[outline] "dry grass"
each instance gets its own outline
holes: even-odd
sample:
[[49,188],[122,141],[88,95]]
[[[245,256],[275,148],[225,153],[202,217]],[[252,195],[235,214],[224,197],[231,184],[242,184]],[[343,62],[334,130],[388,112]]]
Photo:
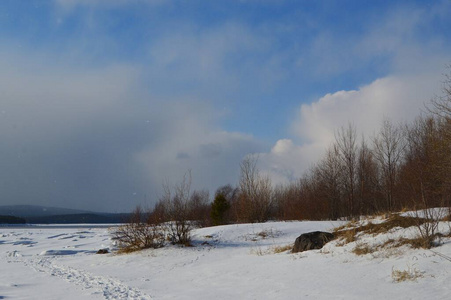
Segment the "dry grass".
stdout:
[[408,238],[400,238],[397,240],[392,240],[392,239],[383,244],[382,247],[400,247],[404,245],[408,245],[413,248],[415,249],[424,248],[429,248],[429,244],[427,240],[426,242],[425,239],[419,236],[420,237],[410,239]]
[[356,241],[356,236],[358,232],[354,227],[353,229],[347,230],[343,232],[343,235],[338,235],[341,236],[343,238],[345,243],[350,243]]
[[343,226],[339,227],[334,230],[335,237],[338,238],[337,246],[343,246],[352,242],[357,242],[357,244],[352,252],[357,255],[364,255],[373,253],[377,251],[392,249],[407,245],[414,249],[421,248],[430,249],[434,244],[434,240],[442,235],[436,234],[429,236],[419,235],[414,238],[400,238],[395,240],[391,239],[380,245],[372,246],[362,243],[358,244],[360,234],[361,235],[371,235],[375,236],[379,234],[387,233],[396,228],[401,228],[418,227],[427,224],[428,220],[423,218],[406,216],[406,217],[401,216],[398,214],[392,214],[387,216],[387,219],[383,222],[376,224],[369,221],[365,225],[360,225],[361,223],[353,221]]
[[252,255],[263,256],[264,254],[261,248],[252,248],[249,253]]
[[276,246],[272,248],[272,252],[275,254],[276,254],[288,251],[290,250],[290,251],[292,250],[294,245],[292,244],[287,244],[289,245],[280,246]]
[[261,238],[261,239],[274,238],[278,236],[281,232],[276,230],[273,230],[271,227],[270,229],[266,229],[258,233],[257,236]]
[[373,253],[378,250],[374,247],[371,247],[367,244],[360,244],[355,247],[352,252],[357,255],[364,255]]
[[390,249],[398,248],[402,246],[407,245],[415,249],[422,248],[427,250],[429,243],[420,236],[416,238],[400,238],[396,240],[394,239],[389,239],[382,244],[374,246],[370,246],[366,244],[361,243],[356,245],[356,247],[351,251],[356,255],[363,255],[375,253],[375,252],[384,250],[385,256],[389,257],[389,256],[394,255],[398,252],[391,252]]
[[414,267],[408,266],[409,267],[405,270],[398,270],[392,269],[392,277],[395,282],[411,281],[415,281],[419,278],[423,277],[423,273]]
[[346,229],[353,228],[357,227],[358,226],[358,222],[355,220],[353,220],[345,224],[334,229],[334,232],[342,231]]
[[262,232],[258,233],[258,236],[262,238],[262,239],[266,239],[267,237],[271,235],[272,234],[268,231],[260,231]]
[[334,230],[334,235],[338,238],[342,239],[342,245],[352,242],[356,241],[356,236],[361,233],[364,234],[371,234],[374,236],[379,234],[386,233],[393,229],[398,227],[405,228],[421,225],[427,221],[426,219],[411,217],[404,217],[397,214],[393,214],[388,217],[386,221],[376,224],[369,222],[365,225],[359,226],[356,222],[352,222],[344,226],[339,227]]
[[418,226],[428,221],[422,218],[410,217],[404,217],[397,214],[393,214],[384,222],[377,224],[370,223],[364,226],[362,226],[360,231],[370,234],[376,235],[381,233],[385,233],[394,228],[400,227],[403,228],[408,228],[414,226]]
[[292,248],[293,248],[293,244],[289,244],[285,245],[279,246],[274,246],[264,249],[263,248],[258,246],[258,247],[253,248],[250,250],[250,254],[260,256],[275,254],[281,253],[289,251],[291,252]]
[[276,231],[271,228],[270,229],[266,229],[261,231],[261,232],[249,234],[244,236],[245,239],[248,240],[255,242],[258,242],[259,240],[263,240],[276,237],[281,233],[280,231]]

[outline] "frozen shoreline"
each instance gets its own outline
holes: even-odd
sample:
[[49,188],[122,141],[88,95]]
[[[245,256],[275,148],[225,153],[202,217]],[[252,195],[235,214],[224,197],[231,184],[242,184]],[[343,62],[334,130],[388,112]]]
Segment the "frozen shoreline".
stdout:
[[[359,256],[352,253],[352,248],[356,246],[356,242],[339,247],[335,241],[326,245],[323,249],[294,254],[288,252],[274,253],[276,247],[290,245],[300,233],[318,230],[329,230],[343,222],[272,222],[260,224],[242,224],[202,228],[193,231],[193,247],[168,246],[160,249],[150,249],[125,255],[109,254],[99,255],[94,253],[101,248],[114,249],[107,223],[100,227],[88,224],[74,225],[52,225],[24,227],[0,228],[0,296],[6,299],[236,299],[378,299],[382,298],[445,299],[450,293],[448,286],[451,276],[449,272],[450,262],[429,250],[402,248],[400,253],[381,253]],[[392,270],[404,270],[409,268],[416,269],[423,275],[418,280],[398,283],[393,282]],[[358,243],[383,241],[396,234],[410,234],[410,229],[394,231],[386,235],[362,238]],[[446,238],[443,245],[433,250],[451,257],[451,242]]]

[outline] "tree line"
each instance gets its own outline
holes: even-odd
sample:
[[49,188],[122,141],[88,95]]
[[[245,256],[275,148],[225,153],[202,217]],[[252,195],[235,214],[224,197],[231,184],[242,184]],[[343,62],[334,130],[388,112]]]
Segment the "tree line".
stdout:
[[156,225],[166,224],[165,229],[170,240],[174,243],[189,243],[190,238],[189,233],[193,227],[234,223],[263,222],[270,220],[326,220],[349,219],[364,215],[392,212],[404,209],[421,209],[433,207],[450,207],[451,185],[451,77],[446,75],[442,94],[431,101],[424,113],[408,124],[395,124],[388,119],[384,119],[378,132],[370,137],[359,135],[356,127],[351,124],[336,130],[334,142],[329,146],[322,158],[317,162],[299,179],[288,184],[273,186],[269,177],[258,170],[258,156],[249,155],[240,164],[240,178],[237,186],[227,185],[218,188],[211,203],[208,191],[191,191],[191,174],[188,172],[180,183],[173,186],[164,185],[164,192],[152,210],[143,214],[141,209],[137,209],[141,221],[145,219],[144,223]]

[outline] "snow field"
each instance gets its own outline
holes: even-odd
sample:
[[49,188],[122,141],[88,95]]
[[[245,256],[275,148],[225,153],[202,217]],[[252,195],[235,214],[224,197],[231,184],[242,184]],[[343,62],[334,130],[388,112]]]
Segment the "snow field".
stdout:
[[[414,299],[449,299],[451,295],[449,284],[451,277],[451,262],[447,260],[451,253],[450,239],[442,239],[443,245],[431,250],[420,249],[414,250],[406,246],[396,249],[386,249],[363,255],[355,255],[352,251],[358,244],[378,245],[391,238],[415,235],[415,228],[399,229],[375,236],[359,236],[355,242],[339,246],[340,241],[329,242],[323,249],[294,254],[287,252],[275,253],[274,248],[292,244],[301,233],[318,230],[330,230],[344,222],[271,222],[262,224],[245,224],[221,226],[193,230],[193,247],[170,246],[159,249],[150,249],[129,254],[119,255],[113,253],[102,255],[94,254],[100,248],[114,248],[108,229],[85,226],[78,228],[57,228],[50,226],[46,228],[0,228],[0,299],[213,299],[379,299],[383,298]],[[392,276],[393,270],[416,270],[423,276],[413,281],[395,282]],[[449,230],[448,223],[442,223],[441,230]]]

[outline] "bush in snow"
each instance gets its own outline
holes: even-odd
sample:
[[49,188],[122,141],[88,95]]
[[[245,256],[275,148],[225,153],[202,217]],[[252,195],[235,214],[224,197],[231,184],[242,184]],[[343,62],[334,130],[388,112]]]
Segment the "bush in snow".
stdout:
[[164,227],[156,223],[150,221],[148,214],[144,213],[140,207],[137,207],[130,218],[129,222],[126,224],[114,229],[112,233],[113,239],[117,241],[121,252],[130,252],[148,248],[158,248],[163,246],[165,241],[165,232]]
[[190,234],[192,229],[206,224],[209,214],[209,206],[208,202],[209,198],[208,192],[204,191],[195,191],[191,192],[191,174],[188,172],[180,183],[171,187],[167,184],[163,186],[164,190],[163,196],[155,206],[153,213],[151,214],[151,218],[166,228],[168,239],[174,244],[180,244],[189,245],[191,240]]

